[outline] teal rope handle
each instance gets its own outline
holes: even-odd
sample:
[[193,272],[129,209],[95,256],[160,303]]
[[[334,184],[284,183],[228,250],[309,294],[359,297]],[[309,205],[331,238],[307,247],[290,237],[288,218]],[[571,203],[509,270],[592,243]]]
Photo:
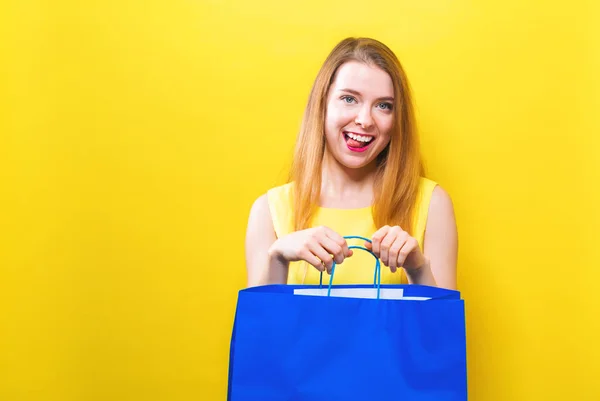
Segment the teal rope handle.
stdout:
[[[360,246],[349,246],[349,249],[358,249],[363,250],[371,254],[375,258],[376,262],[374,274],[374,285],[377,289],[377,299],[381,298],[380,297],[381,271],[380,262],[376,255],[370,250],[364,247]],[[334,260],[332,267],[329,283],[327,296],[330,297],[335,271],[336,264]],[[344,236],[345,239],[360,239],[372,243],[370,239],[360,236]],[[322,287],[323,272],[321,272],[320,277],[320,282],[319,286]]]
[[[375,257],[376,261],[376,268],[374,272],[374,277],[373,282],[374,288],[377,284],[378,274],[379,272],[379,281],[380,279],[380,269],[381,268],[377,269],[377,264],[380,264],[379,260],[371,251],[364,247],[358,246],[349,246],[349,249],[359,249],[364,250],[370,253]],[[359,239],[364,240],[370,243],[373,243],[370,239],[360,236],[345,236],[342,238],[349,239]],[[320,274],[319,288],[322,288],[323,271]],[[334,260],[332,268],[332,275],[336,265]]]

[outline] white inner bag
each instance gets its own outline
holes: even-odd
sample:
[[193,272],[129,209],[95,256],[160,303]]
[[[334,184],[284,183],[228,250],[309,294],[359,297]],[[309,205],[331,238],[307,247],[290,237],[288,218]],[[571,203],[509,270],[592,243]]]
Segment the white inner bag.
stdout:
[[[377,288],[332,288],[330,296],[334,297],[357,298],[370,299],[377,299]],[[404,289],[400,288],[380,288],[380,299],[405,300],[420,301],[432,299],[428,297],[424,297],[404,296]],[[308,288],[306,289],[294,289],[294,295],[317,296],[328,296],[328,288]]]

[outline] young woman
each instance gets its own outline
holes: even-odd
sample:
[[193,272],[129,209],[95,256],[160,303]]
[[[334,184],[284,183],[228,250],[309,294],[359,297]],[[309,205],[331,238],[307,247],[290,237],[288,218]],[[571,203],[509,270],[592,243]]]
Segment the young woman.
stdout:
[[314,82],[297,141],[289,183],[269,190],[253,204],[249,217],[246,242],[246,258],[249,286],[269,284],[314,284],[319,282],[320,272],[331,272],[333,261],[337,264],[334,280],[336,284],[373,282],[374,259],[366,252],[349,249],[350,240],[344,236],[361,236],[373,240],[355,244],[369,247],[388,269],[382,269],[381,282],[388,284],[419,284],[456,289],[457,235],[453,206],[449,196],[438,184],[424,177],[408,81],[400,63],[392,51],[382,43],[368,38],[348,38],[339,43],[326,59]]

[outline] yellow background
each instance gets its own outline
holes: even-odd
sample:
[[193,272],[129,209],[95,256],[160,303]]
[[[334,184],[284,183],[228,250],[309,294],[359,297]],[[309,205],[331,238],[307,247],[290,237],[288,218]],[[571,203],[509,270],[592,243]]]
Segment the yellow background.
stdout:
[[459,285],[467,304],[469,389],[471,400],[600,400],[599,246],[600,110],[600,16],[598,2],[436,0],[383,2],[310,0],[296,6],[283,1],[15,1],[0,5],[0,60],[0,400],[61,400],[225,400],[228,348],[237,290],[245,284],[243,245],[247,215],[252,201],[270,187],[282,183],[312,80],[329,50],[348,35],[372,36],[390,45],[404,64],[413,86],[429,176],[442,184],[454,199],[460,233]]

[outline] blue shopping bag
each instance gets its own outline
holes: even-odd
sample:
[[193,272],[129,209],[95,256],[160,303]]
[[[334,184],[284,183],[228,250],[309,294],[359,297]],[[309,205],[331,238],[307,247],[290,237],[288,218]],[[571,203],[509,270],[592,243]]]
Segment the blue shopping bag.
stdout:
[[459,291],[416,285],[380,285],[380,261],[376,257],[375,285],[332,285],[335,265],[328,286],[269,285],[245,289],[239,292],[230,350],[228,401],[396,401],[400,400],[429,401],[463,401],[467,398],[465,314]]

